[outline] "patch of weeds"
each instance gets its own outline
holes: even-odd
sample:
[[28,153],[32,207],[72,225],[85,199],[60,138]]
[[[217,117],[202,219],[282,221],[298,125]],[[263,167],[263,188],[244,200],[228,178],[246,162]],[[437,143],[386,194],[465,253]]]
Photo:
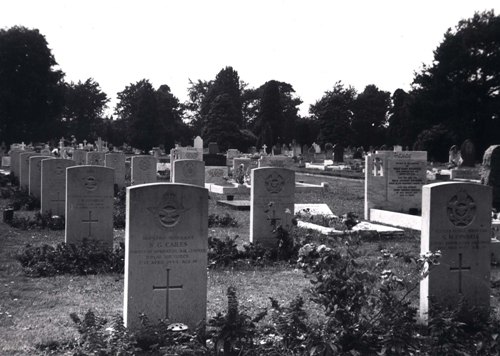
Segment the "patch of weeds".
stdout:
[[49,212],[42,214],[37,212],[33,219],[27,216],[25,217],[18,217],[14,216],[11,220],[7,221],[8,225],[21,230],[30,230],[37,229],[64,230],[65,226],[65,221],[64,216],[54,216]]
[[119,229],[125,228],[126,222],[126,191],[124,187],[120,189],[115,189],[114,203],[113,216],[113,224],[114,228]]
[[25,274],[34,277],[44,277],[64,274],[83,275],[102,273],[123,273],[124,269],[124,244],[122,243],[114,250],[104,247],[100,241],[92,240],[84,240],[78,244],[71,244],[61,243],[54,246],[45,244],[41,246],[35,246],[27,245],[16,256],[22,267]]
[[31,195],[29,195],[27,189],[13,189],[12,194],[10,198],[9,206],[16,210],[35,210],[40,208],[40,200]]
[[222,216],[221,216],[217,214],[210,214],[208,218],[208,227],[237,227],[238,225],[238,221],[228,213],[226,213]]

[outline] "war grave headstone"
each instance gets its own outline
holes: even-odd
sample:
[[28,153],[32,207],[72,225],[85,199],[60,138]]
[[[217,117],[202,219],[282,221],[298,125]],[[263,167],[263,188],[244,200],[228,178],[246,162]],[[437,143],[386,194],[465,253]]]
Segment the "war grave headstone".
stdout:
[[402,152],[384,151],[377,151],[376,153],[367,155],[365,163],[365,195],[364,214],[365,220],[372,220],[370,209],[376,209],[394,212],[409,213],[418,213],[421,208],[421,197],[422,187],[426,182],[426,175],[427,151],[406,151]]
[[20,164],[19,166],[20,155],[21,153],[25,153],[26,151],[19,149],[15,149],[10,151],[11,163],[11,172],[15,177],[19,178],[19,170]]
[[295,184],[295,172],[285,168],[264,167],[251,170],[252,183],[251,190],[250,227],[250,242],[254,243],[259,242],[265,247],[270,248],[276,246],[276,238],[274,230],[280,225],[287,231],[291,228],[294,206]]
[[131,184],[134,185],[150,183],[155,183],[157,180],[157,159],[152,156],[147,156],[135,156],[131,158]]
[[342,145],[340,144],[335,144],[333,148],[333,161],[336,162],[344,162],[344,149]]
[[50,156],[33,156],[29,158],[28,188],[29,194],[39,199],[41,198],[41,161],[45,159],[56,159]]
[[11,165],[11,157],[9,156],[3,156],[1,159],[1,166],[4,167],[9,167],[10,169]]
[[114,168],[114,184],[119,188],[125,187],[125,177],[126,173],[125,162],[125,154],[120,152],[115,152],[111,153],[105,153],[105,166],[109,168]]
[[72,156],[72,160],[75,161],[76,165],[86,165],[87,163],[87,151],[86,151],[82,149],[75,149],[73,152]]
[[491,229],[491,188],[480,184],[456,182],[441,182],[423,186],[422,201],[422,221],[421,254],[437,251],[441,252],[438,265],[432,265],[428,271],[428,275],[420,283],[420,308],[419,312],[420,320],[425,323],[434,305],[449,307],[457,307],[460,301],[465,302],[467,307],[475,307],[477,312],[483,311],[488,312],[490,301],[490,251]]
[[19,185],[21,189],[25,189],[28,190],[29,186],[29,167],[30,157],[36,156],[40,155],[38,153],[34,152],[24,152],[19,155]]
[[492,187],[492,193],[493,197],[492,202],[492,206],[500,213],[500,145],[491,145],[485,152],[483,156],[483,166],[481,174],[481,182],[484,184]]
[[242,154],[236,149],[228,149],[226,155],[226,162],[227,166],[233,166],[233,162],[234,158],[238,157]]
[[205,166],[205,183],[217,184],[219,185],[228,183],[227,182],[226,178],[228,177],[228,167],[226,166]]
[[284,156],[262,156],[258,161],[258,166],[259,168],[268,167],[281,167],[283,168],[292,167],[294,164],[293,158]]
[[171,178],[174,174],[173,169],[173,164],[176,160],[181,159],[194,159],[202,161],[204,160],[203,148],[185,147],[177,147],[170,150],[170,160]]
[[105,164],[105,154],[104,152],[96,151],[91,151],[86,153],[86,164],[89,165],[104,166]]
[[151,320],[167,319],[171,323],[177,322],[182,323],[193,329],[206,318],[207,294],[208,202],[208,191],[203,188],[191,185],[168,183],[158,183],[131,187],[127,188],[125,247],[124,320],[126,328],[135,329],[141,325],[140,315],[144,314]]
[[41,204],[41,212],[42,214],[50,212],[52,215],[63,216],[65,213],[66,191],[66,168],[77,165],[75,161],[67,159],[52,159],[50,158],[41,160],[41,196],[40,200]]
[[65,243],[78,243],[85,239],[100,241],[103,245],[112,248],[113,244],[113,212],[114,190],[114,169],[101,166],[75,166],[66,169],[66,191],[65,230]]
[[174,163],[175,167],[173,171],[176,173],[172,175],[172,183],[181,183],[190,184],[202,187],[206,186],[205,185],[205,169],[204,162],[199,160],[185,159],[175,160]]

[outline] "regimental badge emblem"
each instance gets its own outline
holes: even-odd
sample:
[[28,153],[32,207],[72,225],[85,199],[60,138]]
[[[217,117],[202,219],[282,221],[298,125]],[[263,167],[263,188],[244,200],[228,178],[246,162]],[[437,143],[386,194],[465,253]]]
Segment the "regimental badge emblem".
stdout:
[[189,162],[183,166],[183,173],[185,177],[190,177],[194,175],[194,167],[193,163]]
[[280,192],[283,188],[285,184],[285,180],[280,174],[276,173],[271,173],[265,180],[265,182],[266,190],[271,193],[275,194]]
[[88,191],[93,191],[97,189],[98,183],[97,179],[96,178],[92,176],[87,176],[89,177],[83,178],[83,183],[85,187]]
[[144,171],[148,170],[150,168],[150,164],[149,164],[148,160],[143,159],[141,160],[140,160],[139,164],[139,168]]
[[476,210],[477,206],[472,197],[464,191],[459,191],[456,195],[451,198],[447,205],[447,214],[450,221],[453,225],[460,227],[464,227],[469,225],[474,219],[476,214]]
[[158,206],[154,207],[147,208],[157,219],[160,225],[166,228],[171,228],[178,224],[185,212],[190,210],[182,205],[182,201],[178,198],[176,194],[172,193],[165,193],[162,197],[160,204]]

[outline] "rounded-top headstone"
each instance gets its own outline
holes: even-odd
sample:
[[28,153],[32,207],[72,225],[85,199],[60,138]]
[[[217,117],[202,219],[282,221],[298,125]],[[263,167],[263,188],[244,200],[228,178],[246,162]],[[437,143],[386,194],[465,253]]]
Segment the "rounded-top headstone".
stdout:
[[461,166],[468,167],[474,167],[475,165],[475,148],[473,143],[470,139],[466,139],[462,144],[461,146],[460,153],[462,158],[462,162]]
[[500,145],[491,145],[485,152],[483,158],[483,165],[481,175],[481,179],[482,183],[491,186],[493,190],[493,208],[497,209],[497,211],[500,211]]

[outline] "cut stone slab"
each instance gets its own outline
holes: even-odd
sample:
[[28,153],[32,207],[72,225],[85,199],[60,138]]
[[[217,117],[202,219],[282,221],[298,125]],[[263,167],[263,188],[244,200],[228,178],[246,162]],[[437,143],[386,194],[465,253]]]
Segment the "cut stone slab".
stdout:
[[33,156],[29,158],[29,181],[28,190],[29,194],[33,196],[38,199],[42,198],[41,197],[41,161],[48,158],[51,159],[55,159],[50,156]]
[[105,165],[106,167],[114,169],[114,184],[119,188],[123,188],[125,185],[125,177],[126,173],[125,160],[125,154],[120,152],[109,153],[105,154]]
[[176,159],[173,164],[175,166],[171,178],[172,183],[180,183],[196,185],[204,188],[205,184],[205,167],[204,162],[200,160],[188,159]]
[[94,151],[90,151],[92,152],[87,152],[86,157],[86,164],[89,165],[104,166],[105,164],[105,154],[104,152]]
[[236,210],[243,211],[249,211],[250,209],[250,200],[218,200],[217,203],[219,205],[228,207]]
[[317,231],[325,235],[338,235],[343,234],[346,232],[338,230],[334,228],[330,227],[326,227],[312,223],[299,220],[297,222],[297,226],[301,228],[308,229],[315,231]]
[[87,151],[80,149],[74,149],[72,155],[72,160],[75,161],[76,165],[86,165],[87,163]]
[[38,156],[41,155],[35,152],[24,152],[19,155],[19,185],[21,189],[25,189],[28,190],[29,188],[29,166],[30,158],[34,156]]
[[398,227],[411,229],[420,231],[422,224],[422,218],[417,215],[413,215],[395,212],[377,209],[370,209],[370,221],[389,225]]
[[135,156],[131,158],[131,184],[133,185],[153,183],[157,182],[157,170],[156,172],[157,164],[157,158],[150,156],[145,155],[141,156]]
[[42,214],[50,212],[53,215],[64,216],[65,212],[66,194],[66,168],[77,165],[75,161],[67,159],[52,159],[50,158],[41,160],[41,212]]
[[371,222],[363,221],[353,227],[351,231],[357,231],[369,234],[370,235],[376,233],[381,236],[400,236],[404,234],[404,230],[398,228],[376,224]]

